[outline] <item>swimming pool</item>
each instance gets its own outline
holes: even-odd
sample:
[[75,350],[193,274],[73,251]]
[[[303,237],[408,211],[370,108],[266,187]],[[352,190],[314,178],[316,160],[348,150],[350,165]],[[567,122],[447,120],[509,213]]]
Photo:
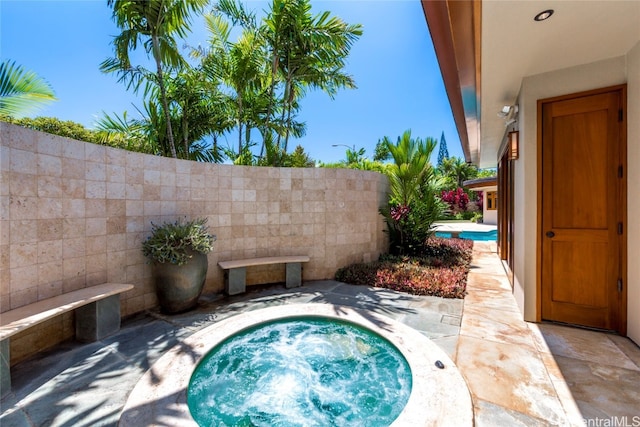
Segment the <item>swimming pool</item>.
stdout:
[[[497,241],[497,230],[492,230],[484,232],[478,231],[464,231],[460,234],[460,238],[468,239],[478,241]],[[436,237],[451,238],[451,233],[446,232],[435,232]]]

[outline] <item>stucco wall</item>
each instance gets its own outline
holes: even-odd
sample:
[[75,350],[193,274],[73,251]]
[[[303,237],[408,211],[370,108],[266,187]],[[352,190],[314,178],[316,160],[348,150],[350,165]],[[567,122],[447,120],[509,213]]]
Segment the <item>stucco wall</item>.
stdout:
[[[536,263],[537,191],[537,101],[541,99],[625,83],[629,78],[628,116],[629,166],[640,161],[640,153],[631,147],[638,144],[638,121],[633,119],[638,116],[640,97],[634,85],[638,85],[638,45],[628,55],[524,78],[519,97],[520,158],[515,162],[515,204],[514,213],[515,235],[514,294],[526,320],[535,321],[537,308],[536,277]],[[632,313],[640,311],[640,300],[637,296],[640,290],[639,273],[629,274],[629,337],[640,343],[638,320]],[[632,173],[633,167],[629,167],[628,188],[630,196],[628,214],[630,226],[628,235],[634,237],[632,223],[640,214],[640,206],[631,200],[634,195],[640,194],[640,180],[636,171]],[[629,260],[637,259],[639,251],[638,244],[630,237],[628,250]]]
[[640,262],[640,212],[640,70],[640,41],[627,55],[628,99],[627,118],[628,123],[627,144],[628,220],[628,273],[627,277],[628,287],[628,336],[640,345]]
[[483,223],[490,225],[497,225],[497,209],[489,210],[487,208],[488,204],[487,199],[487,191],[498,191],[494,188],[490,190],[484,189],[483,192]]
[[[217,266],[217,261],[257,256],[307,254],[312,260],[304,266],[303,280],[332,278],[337,268],[354,262],[373,260],[387,247],[384,223],[377,210],[386,200],[387,178],[378,173],[344,169],[304,168],[273,168],[207,164],[140,154],[67,139],[0,122],[1,193],[0,252],[0,312],[83,287],[105,282],[132,283],[135,288],[121,296],[123,317],[156,306],[151,270],[140,250],[141,243],[150,231],[152,223],[205,216],[217,240],[209,261],[205,292],[221,292],[224,286],[222,270]],[[12,338],[12,360],[34,348],[42,348],[72,335],[71,316],[64,316]],[[248,284],[284,281],[284,266],[248,270]]]

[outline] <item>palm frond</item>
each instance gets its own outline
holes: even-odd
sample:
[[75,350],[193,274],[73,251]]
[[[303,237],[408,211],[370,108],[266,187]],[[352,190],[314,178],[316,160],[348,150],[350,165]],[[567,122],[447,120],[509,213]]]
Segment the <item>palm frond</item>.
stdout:
[[15,61],[4,60],[0,65],[0,114],[4,114],[10,116],[19,116],[28,114],[39,109],[49,102],[57,100],[50,85],[35,73],[31,71],[26,70],[21,66],[16,64]]

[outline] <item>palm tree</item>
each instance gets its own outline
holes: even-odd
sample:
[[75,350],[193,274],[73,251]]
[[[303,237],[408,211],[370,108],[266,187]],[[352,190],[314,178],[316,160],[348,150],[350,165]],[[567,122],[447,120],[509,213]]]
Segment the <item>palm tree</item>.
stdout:
[[462,188],[464,181],[476,177],[478,172],[477,168],[475,166],[468,164],[462,159],[458,157],[444,158],[439,166],[439,170],[445,179],[447,179],[457,188]]
[[15,61],[4,60],[0,65],[0,114],[10,116],[18,116],[25,115],[39,108],[44,104],[56,100],[54,93],[50,85],[35,73],[30,71],[25,70],[22,66],[15,64]]
[[208,49],[194,50],[193,55],[201,58],[204,75],[210,82],[220,82],[234,92],[229,98],[234,106],[234,116],[238,131],[238,154],[242,153],[250,141],[250,130],[259,121],[258,114],[265,102],[264,97],[260,97],[264,73],[264,52],[261,41],[256,32],[250,28],[244,30],[237,42],[233,43],[229,39],[231,32],[231,27],[219,14],[206,14],[205,19],[205,24],[210,34]]
[[[179,52],[175,37],[184,38],[190,28],[190,13],[201,11],[207,3],[207,0],[108,0],[107,4],[113,8],[113,17],[118,27],[122,29],[121,34],[115,37],[113,41],[115,52],[115,58],[106,59],[99,68],[104,72],[119,72],[121,76],[120,81],[128,81],[128,87],[133,86],[136,91],[144,79],[151,81],[159,86],[160,93],[160,99],[166,123],[166,132],[172,157],[177,157],[166,91],[163,67],[167,66],[173,69],[180,67],[185,63]],[[150,72],[142,67],[132,67],[129,55],[131,50],[136,50],[138,43],[142,43],[147,54],[152,54],[156,68],[155,73]]]
[[[351,46],[362,33],[361,25],[348,25],[336,17],[331,17],[328,11],[312,17],[310,0],[272,0],[269,10],[259,27],[256,23],[254,15],[247,13],[245,9],[233,0],[221,0],[216,9],[236,23],[240,23],[244,29],[257,35],[262,41],[261,52],[263,64],[260,80],[262,90],[266,92],[266,108],[260,111],[261,133],[275,132],[276,136],[275,144],[286,153],[290,136],[301,136],[303,128],[301,124],[295,121],[296,112],[299,108],[299,100],[308,88],[317,88],[323,90],[333,97],[339,88],[356,88],[353,79],[342,71]],[[263,141],[263,152],[266,147]]]
[[[349,25],[337,17],[331,17],[329,12],[325,11],[315,16],[311,15],[311,0],[274,0],[271,14],[265,19],[267,39],[273,43],[278,43],[270,46],[274,56],[272,63],[272,71],[276,65],[284,81],[281,118],[285,131],[283,148],[286,153],[291,130],[292,112],[297,109],[297,100],[303,96],[307,87],[321,89],[333,98],[340,88],[356,88],[353,78],[342,71],[352,45],[362,34],[362,25]],[[279,29],[282,34],[274,34]],[[277,143],[280,145],[280,136]],[[278,15],[279,10],[283,16]]]

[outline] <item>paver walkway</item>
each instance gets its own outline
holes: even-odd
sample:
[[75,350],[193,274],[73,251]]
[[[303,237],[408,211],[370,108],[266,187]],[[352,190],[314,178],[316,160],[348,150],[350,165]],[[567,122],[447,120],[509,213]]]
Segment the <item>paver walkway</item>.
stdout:
[[569,426],[640,425],[640,349],[630,340],[616,335],[545,323],[541,324],[527,323],[522,320],[509,283],[495,250],[495,243],[475,242],[473,266],[469,275],[457,351],[454,357],[456,364],[467,381],[472,395],[476,426],[543,426],[550,425]]
[[400,321],[422,332],[445,350],[456,362],[467,382],[473,399],[476,426],[584,425],[584,418],[592,425],[633,425],[635,419],[640,426],[640,349],[627,339],[613,335],[547,324],[528,324],[521,320],[507,279],[495,251],[495,245],[476,241],[472,270],[469,276],[468,294],[464,301],[414,296],[382,289],[348,285],[333,281],[306,282],[302,288],[268,287],[230,298],[203,297],[197,310],[181,315],[163,316],[156,312],[143,313],[125,321],[119,333],[99,342],[88,344],[68,342],[12,368],[14,391],[0,402],[0,426],[115,426],[128,395],[144,372],[166,351],[196,331],[237,313],[282,304],[311,302],[346,305],[372,310]]

